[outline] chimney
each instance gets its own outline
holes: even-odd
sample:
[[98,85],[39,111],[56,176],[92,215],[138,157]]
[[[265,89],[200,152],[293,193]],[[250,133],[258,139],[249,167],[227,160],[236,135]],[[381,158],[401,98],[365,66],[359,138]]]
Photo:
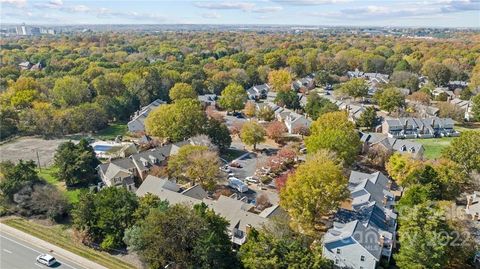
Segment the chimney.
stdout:
[[472,204],[472,201],[474,197],[472,196],[474,195],[469,196],[471,195],[467,196],[467,203],[466,208],[469,209],[469,208]]
[[407,130],[408,123],[408,119],[405,119],[404,130]]

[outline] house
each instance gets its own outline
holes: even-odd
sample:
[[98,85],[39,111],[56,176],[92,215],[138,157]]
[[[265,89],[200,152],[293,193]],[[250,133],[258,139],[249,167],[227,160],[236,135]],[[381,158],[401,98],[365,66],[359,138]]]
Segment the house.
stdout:
[[350,192],[350,198],[336,213],[334,217],[333,227],[328,230],[323,239],[323,250],[322,255],[328,259],[332,260],[336,266],[350,268],[375,268],[379,261],[383,257],[389,260],[392,254],[396,235],[397,221],[397,214],[393,211],[393,207],[395,199],[394,194],[390,192],[391,182],[386,176],[379,172],[371,173],[372,174],[355,171],[351,171],[348,188]]
[[292,134],[298,133],[298,132],[301,128],[305,128],[308,129],[312,123],[312,121],[304,116],[293,112],[292,112],[285,116],[284,122],[286,126],[289,133]]
[[403,154],[410,154],[414,158],[419,159],[423,159],[423,154],[425,150],[422,144],[402,139],[393,138],[381,133],[361,133],[361,139],[360,139],[363,144],[362,150],[365,154],[370,148],[377,147],[381,147],[387,151],[396,152]]
[[426,118],[418,118],[404,117],[406,118],[386,119],[381,126],[382,133],[394,138],[429,138],[436,137],[459,136],[459,132],[454,129],[454,121],[449,118],[440,118],[436,117]]
[[454,90],[458,88],[463,89],[467,87],[468,87],[468,82],[464,81],[449,81],[447,85],[449,89],[453,91]]
[[137,176],[143,181],[148,175],[152,168],[166,165],[166,160],[172,155],[177,154],[181,146],[189,143],[185,142],[185,143],[170,144],[160,147],[144,151],[137,154],[134,154],[129,157],[134,164],[137,171]]
[[24,61],[26,62],[22,62],[18,65],[21,70],[28,70],[30,69],[32,65],[29,61]]
[[468,214],[473,218],[471,219],[475,221],[475,220],[480,222],[480,192],[478,191],[474,191],[474,193],[470,195],[467,196],[467,205],[465,210],[467,214]]
[[254,100],[264,99],[267,98],[267,95],[270,90],[270,88],[268,84],[260,84],[262,85],[257,85],[253,86],[247,90],[247,94],[249,99]]
[[369,269],[375,269],[382,256],[382,239],[377,230],[369,226],[366,227],[357,220],[345,224],[339,223],[335,223],[333,228],[329,229],[323,238],[322,255],[326,258],[333,261],[335,265],[340,268]]
[[134,191],[135,189],[135,183],[134,179],[137,175],[137,171],[135,166],[131,159],[127,158],[115,160],[109,163],[101,164],[97,167],[97,171],[101,179],[106,186],[120,186],[125,187],[129,190]]
[[211,106],[215,106],[216,105],[217,95],[215,94],[203,94],[205,95],[200,95],[198,96],[198,100],[199,100],[203,107]]
[[166,104],[165,102],[159,99],[157,99],[148,105],[144,107],[143,107],[138,111],[134,113],[127,125],[130,132],[144,132],[145,130],[145,126],[144,122],[150,112],[161,105]]
[[418,116],[423,118],[430,117],[437,117],[439,114],[440,109],[436,107],[432,106],[424,105],[419,103],[415,103],[414,106],[415,111],[416,111]]
[[216,201],[208,198],[206,193],[201,186],[197,185],[185,190],[181,190],[175,183],[164,179],[152,176],[148,176],[136,191],[136,195],[141,197],[149,193],[156,195],[162,200],[167,200],[171,205],[178,204],[184,204],[189,206],[193,206],[197,204],[203,203],[215,212],[225,218],[229,223],[228,232],[231,237],[232,242],[237,245],[241,245],[246,242],[248,230],[252,227],[256,228],[260,228],[269,221],[269,218],[275,216],[278,211],[278,206],[267,208],[259,214],[253,213],[253,205],[244,202],[236,199],[224,196],[220,196]]
[[365,111],[366,110],[366,106],[362,105],[358,105],[347,103],[343,101],[334,99],[333,97],[329,97],[331,98],[326,98],[328,99],[336,105],[340,110],[344,110],[348,112],[349,120],[355,122],[358,120]]
[[34,71],[38,71],[42,70],[43,66],[42,66],[41,62],[36,63],[38,64],[33,65],[30,69],[30,70]]
[[454,98],[455,98],[455,94],[447,88],[445,87],[437,87],[432,91],[432,95],[435,101],[436,100],[440,100],[442,95],[446,97],[446,100],[450,100]]
[[385,74],[377,73],[368,73],[362,72],[357,69],[354,71],[348,71],[346,75],[350,78],[363,78],[372,83],[376,84],[381,83],[388,84],[389,82],[389,75]]
[[305,92],[307,92],[312,89],[315,88],[315,81],[313,76],[306,76],[306,77],[299,79],[293,82],[292,81],[291,89],[298,92],[300,91]]
[[473,117],[472,108],[472,101],[470,100],[462,100],[458,98],[455,98],[449,101],[449,102],[454,105],[458,108],[464,111],[464,119],[468,121]]

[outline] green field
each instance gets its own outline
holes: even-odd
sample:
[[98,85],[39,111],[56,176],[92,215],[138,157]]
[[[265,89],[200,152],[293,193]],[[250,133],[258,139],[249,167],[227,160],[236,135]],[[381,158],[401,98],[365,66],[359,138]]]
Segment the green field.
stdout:
[[106,128],[99,131],[99,132],[95,134],[95,137],[101,140],[113,140],[119,135],[124,136],[128,132],[128,128],[126,124],[120,123],[114,123],[112,124],[111,124]]
[[124,269],[135,268],[134,266],[123,261],[105,252],[97,251],[78,242],[74,239],[73,235],[68,226],[64,225],[45,226],[25,219],[15,218],[17,219],[12,219],[4,220],[3,223],[7,225],[29,234],[43,240],[58,246],[64,249],[95,262],[108,268],[115,268]]
[[451,141],[452,141],[453,137],[445,137],[443,138],[419,139],[410,139],[410,141],[420,143],[424,146],[425,150],[424,154],[424,158],[429,159],[436,159],[440,157],[443,149],[450,145]]
[[56,170],[53,166],[48,168],[42,168],[41,171],[38,171],[38,175],[50,184],[55,186],[61,191],[62,191],[71,203],[75,203],[78,202],[78,197],[80,193],[81,189],[67,189],[64,182],[60,181],[55,175]]

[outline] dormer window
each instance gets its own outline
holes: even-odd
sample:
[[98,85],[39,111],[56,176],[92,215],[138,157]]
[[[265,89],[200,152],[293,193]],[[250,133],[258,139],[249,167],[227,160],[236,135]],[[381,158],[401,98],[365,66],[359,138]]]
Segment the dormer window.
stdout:
[[361,261],[365,261],[365,256],[362,255],[360,258]]
[[411,147],[410,150],[411,153],[415,153],[415,148],[413,147]]
[[341,249],[338,248],[336,251],[337,254],[341,254]]
[[402,151],[406,151],[407,150],[405,145],[402,145],[401,150]]
[[152,164],[153,163],[155,164],[158,163],[158,158],[154,157],[156,156],[150,155],[148,156]]

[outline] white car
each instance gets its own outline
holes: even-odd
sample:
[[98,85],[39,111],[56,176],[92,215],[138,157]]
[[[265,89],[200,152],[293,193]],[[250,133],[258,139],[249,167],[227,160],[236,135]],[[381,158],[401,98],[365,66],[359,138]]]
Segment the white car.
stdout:
[[256,177],[250,176],[248,177],[246,177],[245,180],[246,182],[253,183],[257,183],[259,182],[258,179],[254,178]]
[[41,264],[43,264],[49,267],[50,267],[56,263],[57,262],[55,258],[52,256],[48,254],[40,254],[36,259],[37,262]]

